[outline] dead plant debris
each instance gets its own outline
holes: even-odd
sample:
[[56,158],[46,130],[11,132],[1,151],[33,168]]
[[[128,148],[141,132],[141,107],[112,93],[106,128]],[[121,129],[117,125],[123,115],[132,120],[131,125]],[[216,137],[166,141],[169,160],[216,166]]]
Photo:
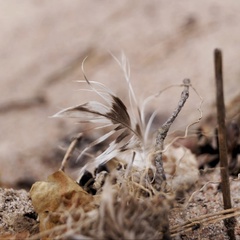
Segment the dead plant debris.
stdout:
[[[229,231],[236,239],[240,239],[240,226],[239,222],[240,214],[239,182],[237,164],[239,152],[239,122],[232,123],[227,127],[228,139],[230,162],[234,162],[234,172],[229,179],[232,206],[226,210],[222,201],[222,193],[218,155],[219,146],[213,147],[211,140],[218,138],[217,131],[210,141],[205,135],[202,126],[193,147],[197,151],[193,153],[187,146],[189,125],[181,142],[178,136],[171,141],[164,143],[168,130],[189,97],[190,81],[186,80],[179,86],[184,87],[178,106],[168,120],[159,129],[155,148],[151,145],[153,141],[149,129],[158,112],[154,112],[146,123],[145,108],[149,101],[158,97],[161,92],[149,97],[142,107],[139,107],[130,82],[129,67],[126,59],[123,55],[121,60],[115,59],[123,70],[127,83],[133,115],[128,110],[124,102],[109,89],[99,82],[89,81],[84,72],[85,80],[91,91],[97,93],[105,103],[92,101],[75,107],[71,107],[60,112],[54,116],[76,117],[80,122],[91,124],[99,123],[96,127],[79,134],[72,142],[65,155],[59,170],[50,175],[47,180],[34,183],[30,191],[30,200],[27,192],[0,189],[0,226],[2,239],[172,239],[229,239]],[[106,130],[105,134],[89,143],[80,153],[78,160],[87,157],[80,171],[79,178],[75,181],[64,172],[67,164],[83,137],[98,129]],[[199,162],[203,154],[217,156],[217,161],[209,169],[209,163]],[[103,149],[94,155],[89,150],[100,143]],[[225,225],[228,219],[236,219],[236,226]],[[199,123],[202,115],[199,107],[200,117],[195,123]]]

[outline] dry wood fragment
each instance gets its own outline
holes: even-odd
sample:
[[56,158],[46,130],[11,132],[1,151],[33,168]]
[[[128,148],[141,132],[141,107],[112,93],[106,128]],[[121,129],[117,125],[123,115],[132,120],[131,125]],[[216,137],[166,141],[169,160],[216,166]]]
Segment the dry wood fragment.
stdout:
[[[214,54],[215,73],[216,85],[216,97],[217,111],[218,129],[218,133],[219,155],[220,161],[221,181],[221,185],[223,197],[224,209],[231,209],[232,207],[231,200],[231,196],[229,180],[228,162],[227,151],[226,131],[225,118],[225,106],[224,102],[223,83],[222,59],[222,54],[220,49],[215,49]],[[236,239],[234,231],[235,225],[235,218],[233,217],[224,220],[225,227],[226,227],[229,238],[233,240]]]

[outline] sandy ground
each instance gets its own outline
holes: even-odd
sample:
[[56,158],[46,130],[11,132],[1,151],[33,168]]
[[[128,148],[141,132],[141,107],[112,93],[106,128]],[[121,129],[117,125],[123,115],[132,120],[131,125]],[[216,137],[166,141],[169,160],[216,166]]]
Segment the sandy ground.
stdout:
[[[213,50],[217,47],[222,49],[224,54],[225,95],[226,103],[240,94],[239,87],[240,68],[238,63],[240,58],[240,32],[239,28],[240,16],[240,2],[232,0],[226,2],[214,0],[193,1],[189,0],[177,1],[170,0],[166,1],[114,1],[104,0],[100,1],[64,0],[26,0],[22,1],[10,0],[0,2],[0,105],[0,180],[2,186],[16,186],[20,181],[28,179],[30,183],[39,179],[45,179],[53,170],[59,167],[50,156],[53,150],[61,147],[61,139],[74,133],[76,126],[72,121],[48,118],[55,113],[65,107],[82,103],[88,99],[87,95],[75,90],[81,88],[73,81],[84,78],[81,69],[81,63],[88,54],[88,59],[85,64],[85,69],[89,79],[97,80],[106,84],[119,95],[124,97],[127,91],[123,81],[123,75],[119,67],[110,55],[108,50],[118,56],[122,50],[130,61],[132,82],[135,90],[140,99],[158,91],[172,84],[180,84],[184,78],[190,78],[193,85],[204,99],[203,110],[205,116],[210,112],[214,111],[215,91],[213,65]],[[198,117],[197,109],[199,100],[194,91],[184,110],[180,115],[174,127],[179,130]],[[180,89],[166,91],[153,105],[149,106],[149,112],[156,106],[162,108],[162,115],[166,116],[171,113],[178,100]],[[44,158],[53,163],[48,164]]]

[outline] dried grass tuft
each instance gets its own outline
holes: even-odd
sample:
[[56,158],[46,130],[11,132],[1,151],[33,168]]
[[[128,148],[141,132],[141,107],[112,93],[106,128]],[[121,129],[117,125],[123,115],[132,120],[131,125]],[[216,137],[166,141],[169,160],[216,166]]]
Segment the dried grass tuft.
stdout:
[[58,225],[52,228],[32,237],[32,239],[39,237],[43,239],[53,238],[56,239],[97,239],[128,239],[170,239],[168,220],[168,214],[172,200],[171,197],[161,193],[156,194],[152,193],[150,197],[147,193],[152,191],[139,183],[137,184],[130,180],[130,177],[125,178],[120,174],[115,172],[107,178],[100,194],[95,196],[94,202],[98,205],[95,208],[89,211],[85,211],[81,206],[76,207],[76,205],[72,204],[73,207],[66,210],[62,205],[48,216],[53,219],[55,216],[58,221]]

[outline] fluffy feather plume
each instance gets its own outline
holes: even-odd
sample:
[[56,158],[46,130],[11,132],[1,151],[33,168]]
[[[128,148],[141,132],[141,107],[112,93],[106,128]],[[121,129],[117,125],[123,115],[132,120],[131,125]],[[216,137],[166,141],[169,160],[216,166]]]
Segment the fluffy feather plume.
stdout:
[[[85,166],[82,170],[88,169],[89,171],[93,171],[98,166],[105,163],[113,158],[129,151],[133,152],[135,151],[145,153],[146,151],[146,143],[148,139],[146,135],[146,130],[149,131],[149,125],[145,126],[144,118],[145,118],[144,114],[139,109],[134,92],[130,82],[130,76],[129,65],[124,55],[123,54],[121,62],[115,58],[123,70],[129,91],[129,101],[132,112],[129,113],[126,106],[122,100],[118,97],[108,88],[104,85],[98,82],[88,80],[84,72],[83,66],[82,68],[85,80],[77,81],[81,83],[87,83],[90,91],[94,92],[102,98],[103,102],[92,101],[72,107],[67,108],[55,114],[53,117],[64,117],[77,118],[78,122],[83,123],[91,123],[98,124],[97,128],[104,128],[108,130],[106,134],[103,135],[91,143],[82,151],[78,158],[78,161],[85,154],[87,154],[88,150],[98,144],[110,139],[114,139],[105,150],[92,161]],[[152,121],[156,114],[149,120]],[[144,162],[141,163],[145,166]]]
[[[145,170],[148,168],[152,168],[155,172],[155,165],[153,162],[154,151],[152,141],[151,143],[149,134],[152,123],[158,112],[158,110],[154,111],[147,121],[146,121],[145,113],[146,105],[152,100],[158,97],[162,91],[154,95],[150,96],[143,102],[142,107],[139,107],[130,81],[130,70],[128,62],[124,55],[122,55],[121,61],[117,59],[113,56],[123,71],[128,88],[129,102],[131,112],[129,112],[124,102],[102,83],[88,80],[84,72],[83,65],[82,68],[85,80],[78,81],[88,85],[89,89],[83,89],[85,90],[95,92],[104,101],[100,102],[92,101],[79,105],[65,109],[64,109],[53,116],[56,117],[66,117],[77,118],[79,123],[93,123],[98,125],[94,129],[96,130],[101,128],[105,130],[106,133],[88,145],[81,153],[78,158],[79,161],[83,155],[87,155],[89,150],[96,145],[105,142],[110,142],[107,148],[101,153],[90,160],[81,168],[80,178],[85,170],[87,170],[93,173],[98,166],[105,163],[114,158],[120,159],[130,166],[132,164],[140,170]],[[151,141],[155,138],[151,136]],[[175,163],[176,168],[178,168],[177,164]]]

